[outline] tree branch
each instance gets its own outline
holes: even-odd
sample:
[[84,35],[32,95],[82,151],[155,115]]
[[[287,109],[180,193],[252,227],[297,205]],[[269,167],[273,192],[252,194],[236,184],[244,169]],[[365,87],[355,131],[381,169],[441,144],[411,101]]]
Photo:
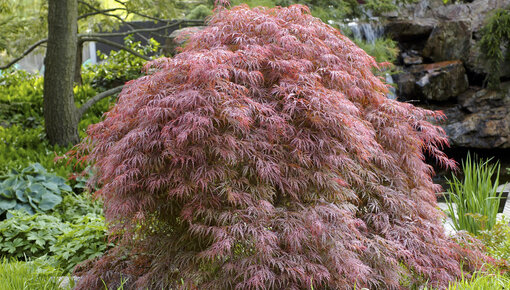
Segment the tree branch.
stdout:
[[127,13],[132,13],[136,15],[138,15],[145,18],[157,21],[166,22],[168,22],[168,20],[162,19],[155,17],[142,14],[138,12],[129,10],[127,7],[126,3],[118,0],[113,0],[116,2],[124,6],[124,10],[125,9]]
[[99,37],[90,37],[83,35],[80,39],[80,40],[85,41],[94,41],[103,43],[126,51],[136,56],[146,60],[148,61],[152,60],[152,59],[137,52],[127,47],[112,41]]
[[123,89],[124,85],[120,85],[122,86],[119,86],[103,92],[97,95],[90,99],[80,107],[78,109],[78,119],[81,119],[84,113],[89,109],[96,103],[105,98],[113,95],[120,92]]
[[[131,24],[127,22],[121,17],[117,15],[108,13],[107,12],[103,12],[100,14],[118,19],[121,22],[129,27],[130,29],[135,30],[135,27],[131,25]],[[81,0],[78,0],[78,2],[89,7],[89,8],[94,10],[97,12],[101,11],[101,10]],[[148,39],[146,38],[141,34],[137,33],[138,36],[148,42]],[[124,10],[129,13],[126,8],[121,8]]]
[[[94,12],[85,13],[85,14],[78,16],[78,20],[81,19],[88,18],[86,17],[93,16],[98,14],[102,14],[115,11],[121,10],[125,10],[127,9],[123,8],[117,7],[119,8],[114,8],[102,10],[97,10]],[[108,16],[110,16],[109,14]]]
[[131,34],[135,34],[141,32],[153,32],[173,27],[183,23],[183,20],[177,20],[176,22],[168,25],[158,27],[150,28],[146,28],[136,29],[124,32],[110,33],[100,33],[80,34],[79,33],[78,38],[85,37],[107,37],[122,36],[126,36]]
[[35,43],[22,53],[22,55],[16,58],[7,64],[3,66],[0,66],[0,70],[6,69],[10,67],[16,63],[23,58],[40,45],[47,42],[49,40],[45,39],[41,39]]

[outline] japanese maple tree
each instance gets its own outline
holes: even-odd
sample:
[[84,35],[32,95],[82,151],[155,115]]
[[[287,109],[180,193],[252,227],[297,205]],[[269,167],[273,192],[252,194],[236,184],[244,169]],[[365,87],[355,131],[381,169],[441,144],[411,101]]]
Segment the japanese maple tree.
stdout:
[[462,274],[461,263],[467,271],[481,261],[479,253],[462,248],[444,233],[435,195],[440,188],[432,180],[433,168],[424,161],[427,154],[445,166],[455,166],[440,150],[448,142],[444,130],[428,122],[444,115],[386,98],[387,85],[371,72],[378,64],[339,31],[311,16],[306,6],[295,5],[285,8],[251,8],[243,5],[230,9],[218,8],[208,22],[208,27],[192,36],[179,55],[150,62],[146,67],[149,74],[128,84],[119,97],[118,104],[106,114],[104,121],[89,128],[89,136],[81,145],[81,151],[95,165],[98,194],[105,199],[105,211],[112,237],[118,238],[116,248],[100,259],[82,267],[79,289],[91,289],[116,284],[122,275],[135,288],[265,289],[341,289],[354,287],[398,288],[402,274],[441,287]]

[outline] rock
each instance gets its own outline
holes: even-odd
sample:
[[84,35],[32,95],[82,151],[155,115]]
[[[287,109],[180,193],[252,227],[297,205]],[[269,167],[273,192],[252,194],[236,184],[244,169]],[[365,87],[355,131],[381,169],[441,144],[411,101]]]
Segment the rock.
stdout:
[[419,55],[417,51],[413,50],[408,51],[402,52],[401,56],[403,64],[407,66],[419,64],[423,64],[423,60],[422,56]]
[[486,149],[502,148],[500,149],[510,148],[510,81],[502,85],[503,89],[499,92],[483,89],[471,89],[467,91],[459,97],[459,105],[444,111],[447,117],[447,122],[443,127],[450,138],[450,142],[453,146]]
[[458,59],[465,60],[469,57],[471,34],[470,23],[466,21],[446,21],[438,24],[432,31],[427,41],[423,50],[423,56],[429,58],[435,62]]
[[[470,3],[448,1],[447,5],[441,0],[422,0],[415,3],[405,5],[399,8],[399,17],[388,19],[389,23],[386,26],[389,36],[399,41],[401,47],[423,50],[424,57],[428,58],[435,62],[440,61],[458,59],[462,60],[469,74],[475,77],[480,85],[488,71],[487,62],[483,59],[479,50],[480,31],[487,19],[494,10],[500,8],[510,7],[510,0],[475,0]],[[501,66],[501,77],[510,78],[510,59]],[[430,38],[422,45],[422,37]]]
[[430,34],[437,23],[437,20],[430,18],[425,19],[417,19],[409,20],[403,19],[391,21],[388,22],[385,27],[385,31],[387,35],[394,39],[401,41],[409,41],[415,39],[423,38],[427,39]]
[[444,21],[455,21],[464,20],[470,22],[470,30],[474,32],[479,30],[483,26],[486,16],[494,10],[494,9],[510,7],[510,0],[475,0],[470,3],[461,2],[461,1],[454,3],[450,1],[446,4],[441,0],[422,0],[415,3],[405,5],[399,8],[399,15],[398,19],[406,19],[412,21],[423,19],[431,19],[431,18]]
[[73,279],[72,284],[69,276],[63,276],[61,277],[57,277],[58,282],[59,284],[59,288],[64,289],[69,289],[79,281],[80,277],[74,276],[71,277],[72,281]]
[[[480,50],[480,48],[475,40],[471,40],[471,48],[469,52],[467,60],[465,64],[468,71],[481,75],[486,74],[488,70],[488,66],[486,61]],[[499,70],[502,77],[510,77],[510,59],[506,59],[501,65]],[[504,49],[502,52],[504,56],[507,53]]]
[[430,64],[414,65],[409,68],[402,74],[398,75],[397,82],[399,89],[399,96],[407,98],[417,98],[422,100],[435,101],[445,101],[455,97],[465,91],[468,87],[468,80],[462,62],[457,61],[448,61]]

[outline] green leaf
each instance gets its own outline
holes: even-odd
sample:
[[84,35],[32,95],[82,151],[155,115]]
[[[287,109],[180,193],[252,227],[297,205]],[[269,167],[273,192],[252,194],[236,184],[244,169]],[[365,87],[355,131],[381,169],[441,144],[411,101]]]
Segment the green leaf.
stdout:
[[48,178],[47,181],[50,182],[60,185],[65,183],[65,179],[61,177],[57,176],[52,176]]
[[16,200],[9,200],[2,198],[0,198],[0,209],[4,210],[8,210],[14,208],[16,205]]
[[48,192],[43,195],[41,200],[39,204],[39,208],[44,211],[54,208],[57,205],[62,201],[62,197],[59,196]]
[[31,206],[34,209],[38,209],[38,202],[34,201],[32,197],[30,196],[28,196],[28,202]]
[[13,191],[9,188],[3,188],[5,189],[0,189],[0,197],[2,197],[6,199],[10,199],[14,198],[14,196]]
[[19,180],[12,186],[13,190],[23,189],[27,186],[27,182],[25,180],[21,179]]
[[52,191],[52,192],[56,192],[60,193],[59,187],[58,184],[50,182],[43,182],[42,184],[48,189]]
[[68,185],[64,183],[65,184],[61,184],[60,186],[60,190],[61,188],[63,191],[72,192],[72,188]]
[[28,202],[28,200],[26,196],[25,191],[20,189],[17,189],[15,193],[16,196],[19,201],[26,203]]
[[16,210],[23,210],[32,215],[35,213],[32,208],[29,204],[22,204],[18,203],[14,208]]
[[16,177],[11,177],[7,178],[7,179],[3,181],[2,185],[5,187],[11,187],[15,184],[17,183],[18,178]]
[[29,188],[28,196],[29,196],[36,202],[40,202],[41,199],[43,195],[47,193],[47,190],[40,184],[36,183],[30,185]]
[[44,175],[42,174],[38,174],[35,176],[35,180],[40,181],[38,182],[42,182],[46,180],[48,178]]

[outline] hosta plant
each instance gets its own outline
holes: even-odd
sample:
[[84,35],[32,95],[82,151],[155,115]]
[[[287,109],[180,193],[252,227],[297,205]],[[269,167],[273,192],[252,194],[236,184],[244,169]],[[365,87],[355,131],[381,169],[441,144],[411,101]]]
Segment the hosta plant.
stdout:
[[33,163],[19,172],[15,170],[11,170],[7,175],[0,176],[0,214],[12,209],[17,210],[24,210],[29,213],[44,212],[52,209],[62,201],[61,192],[71,192],[72,188],[67,184],[65,179],[52,173],[48,173],[45,168],[38,163]]
[[455,166],[439,149],[448,142],[444,130],[428,122],[444,115],[385,98],[389,87],[371,72],[378,64],[339,31],[312,17],[307,7],[298,5],[285,8],[253,8],[243,5],[230,9],[218,8],[209,20],[208,27],[192,36],[179,55],[150,62],[146,67],[148,75],[127,84],[114,107],[105,116],[105,120],[89,128],[89,137],[80,145],[77,156],[94,164],[95,182],[100,188],[96,194],[104,198],[105,214],[112,238],[117,238],[118,245],[97,261],[81,267],[78,289],[101,289],[104,284],[114,288],[123,277],[136,289],[350,289],[354,285],[376,289],[397,289],[402,275],[408,274],[417,281],[428,281],[431,286],[447,287],[449,282],[461,276],[462,270],[471,271],[483,260],[478,252],[465,249],[445,235],[435,196],[440,187],[432,182],[432,168],[423,161],[429,155],[445,166]]

